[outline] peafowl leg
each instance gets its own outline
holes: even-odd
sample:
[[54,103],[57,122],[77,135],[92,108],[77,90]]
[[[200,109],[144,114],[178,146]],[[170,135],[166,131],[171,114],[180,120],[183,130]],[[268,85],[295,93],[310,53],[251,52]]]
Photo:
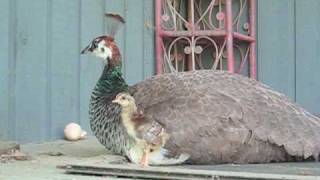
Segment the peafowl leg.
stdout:
[[147,145],[144,150],[142,158],[140,163],[142,166],[143,167],[147,167],[149,164],[149,157],[150,147]]

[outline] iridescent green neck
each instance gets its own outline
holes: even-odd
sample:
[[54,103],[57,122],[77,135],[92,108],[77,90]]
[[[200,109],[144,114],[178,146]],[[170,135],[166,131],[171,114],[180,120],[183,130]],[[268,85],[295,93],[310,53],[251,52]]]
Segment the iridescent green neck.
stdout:
[[101,96],[111,96],[120,92],[128,91],[128,86],[124,79],[123,80],[121,69],[121,63],[120,65],[109,67],[110,66],[105,66],[102,74],[96,85],[95,90],[96,95]]

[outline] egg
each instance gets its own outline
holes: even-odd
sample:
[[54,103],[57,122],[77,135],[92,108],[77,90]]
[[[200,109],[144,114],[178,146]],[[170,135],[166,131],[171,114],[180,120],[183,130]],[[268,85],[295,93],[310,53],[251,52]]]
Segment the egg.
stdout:
[[64,133],[65,139],[69,140],[70,141],[76,141],[82,139],[84,139],[87,133],[88,132],[83,131],[80,125],[76,123],[72,122],[73,123],[70,123],[65,126]]

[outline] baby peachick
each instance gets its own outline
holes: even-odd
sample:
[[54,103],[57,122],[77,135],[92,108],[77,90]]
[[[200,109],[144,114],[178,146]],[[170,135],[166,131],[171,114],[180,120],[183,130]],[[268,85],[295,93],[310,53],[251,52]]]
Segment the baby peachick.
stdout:
[[143,114],[143,112],[138,110],[133,97],[126,93],[119,93],[116,97],[112,102],[117,103],[121,106],[121,120],[123,124],[126,129],[129,136],[135,140],[135,146],[130,149],[128,158],[135,163],[139,163],[144,167],[149,165],[149,161],[152,164],[179,164],[184,162],[188,159],[189,155],[185,154],[180,155],[179,158],[169,157],[171,153],[163,147],[169,138],[169,134],[167,133],[162,125],[155,121],[148,120]]

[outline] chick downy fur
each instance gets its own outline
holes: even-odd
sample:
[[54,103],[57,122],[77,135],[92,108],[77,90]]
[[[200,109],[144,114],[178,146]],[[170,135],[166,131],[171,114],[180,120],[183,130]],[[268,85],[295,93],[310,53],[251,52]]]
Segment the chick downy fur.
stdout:
[[165,129],[158,123],[154,121],[149,121],[144,117],[142,112],[139,112],[133,97],[126,93],[119,93],[113,102],[120,104],[121,108],[121,120],[123,124],[127,131],[128,135],[132,137],[135,141],[135,145],[129,150],[128,154],[128,158],[134,163],[138,164],[141,160],[143,156],[145,148],[150,147],[149,160],[149,165],[171,165],[180,164],[184,162],[189,158],[189,154],[181,154],[177,156],[173,156],[164,146],[169,138],[169,134],[165,132]]

